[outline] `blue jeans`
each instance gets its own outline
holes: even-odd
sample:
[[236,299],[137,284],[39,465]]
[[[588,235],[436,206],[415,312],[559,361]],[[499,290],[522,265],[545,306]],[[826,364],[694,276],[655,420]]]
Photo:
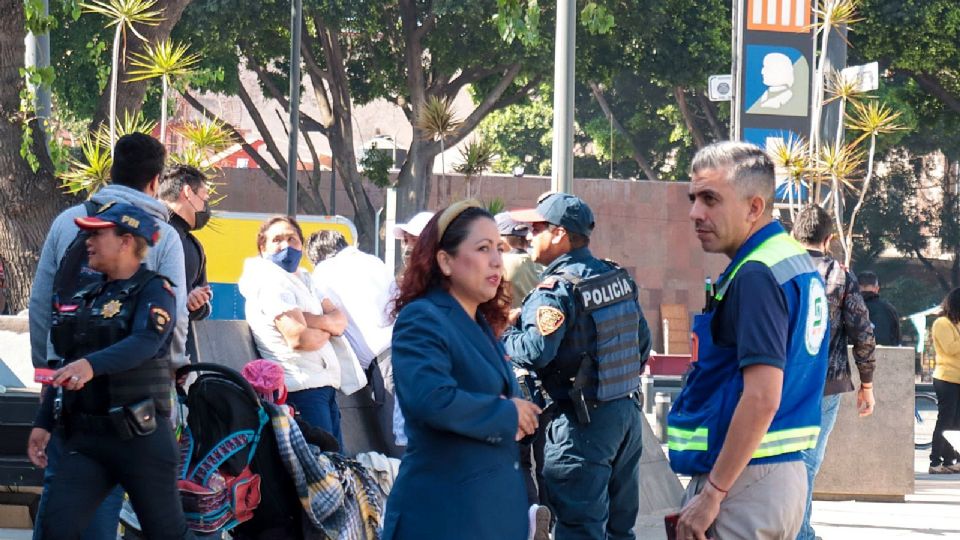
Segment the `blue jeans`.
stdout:
[[[80,536],[80,540],[112,540],[116,538],[119,522],[119,517],[124,495],[123,487],[117,486],[107,496],[100,505],[89,524]],[[55,476],[58,463],[62,456],[64,442],[61,431],[57,430],[52,435],[45,451],[47,455],[48,464],[44,471],[43,488],[34,526],[34,540],[41,538],[42,518],[46,502],[50,498],[49,490]]]
[[635,540],[634,529],[639,508],[639,462],[642,450],[642,425],[640,404],[634,398],[623,398],[601,404],[598,408],[590,408],[591,422],[585,425],[578,422],[576,415],[569,405],[558,405],[558,415],[547,426],[543,474],[551,505],[558,520],[554,538],[558,540]]
[[322,429],[335,437],[343,452],[343,445],[340,422],[341,418],[339,409],[335,398],[336,390],[331,387],[322,387],[309,389],[288,393],[287,402],[293,406],[300,414],[302,419],[313,427]]
[[824,458],[827,442],[835,424],[841,400],[841,393],[827,396],[823,396],[821,403],[821,428],[816,447],[802,452],[802,459],[807,470],[808,482],[808,491],[806,501],[806,506],[803,521],[797,540],[812,540],[816,538],[815,532],[810,523],[812,508],[812,497],[815,478]]

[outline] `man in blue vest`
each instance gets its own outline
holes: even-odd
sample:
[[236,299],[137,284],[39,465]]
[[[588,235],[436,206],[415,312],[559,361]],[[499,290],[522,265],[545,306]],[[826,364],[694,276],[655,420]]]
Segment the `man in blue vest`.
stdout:
[[674,471],[691,476],[678,522],[677,539],[744,538],[794,540],[802,522],[808,481],[800,453],[815,447],[820,429],[820,402],[826,374],[829,338],[828,306],[823,283],[809,255],[772,217],[775,184],[774,165],[764,152],[751,144],[723,141],[699,150],[691,165],[690,216],[704,252],[724,254],[731,259],[705,309],[694,321],[698,357],[668,417],[670,461]]
[[530,234],[533,261],[546,265],[540,284],[529,293],[503,337],[507,353],[518,367],[536,372],[556,409],[556,417],[547,429],[543,472],[550,503],[558,518],[554,540],[632,540],[639,504],[639,467],[642,419],[639,401],[639,376],[650,349],[650,333],[638,302],[638,287],[628,273],[617,265],[595,258],[587,248],[594,225],[593,213],[583,200],[569,194],[553,193],[542,198],[536,209],[510,213],[514,220],[531,223]]

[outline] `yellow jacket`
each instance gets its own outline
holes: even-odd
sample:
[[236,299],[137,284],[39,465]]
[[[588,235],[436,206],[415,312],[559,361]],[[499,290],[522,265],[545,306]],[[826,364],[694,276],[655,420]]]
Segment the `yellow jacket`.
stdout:
[[932,331],[933,341],[936,354],[936,363],[933,375],[934,378],[953,383],[960,384],[960,328],[945,317],[939,317],[933,322]]

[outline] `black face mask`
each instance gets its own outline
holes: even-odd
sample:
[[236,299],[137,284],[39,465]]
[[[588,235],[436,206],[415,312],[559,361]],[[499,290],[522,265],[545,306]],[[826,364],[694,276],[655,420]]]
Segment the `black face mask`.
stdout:
[[195,210],[195,222],[192,230],[199,230],[206,226],[210,219],[211,215],[209,208],[209,201],[204,201],[203,209],[199,211]]
[[211,217],[208,201],[203,201],[203,208],[198,211],[187,196],[187,201],[195,213],[194,225],[191,230],[200,230],[208,223]]

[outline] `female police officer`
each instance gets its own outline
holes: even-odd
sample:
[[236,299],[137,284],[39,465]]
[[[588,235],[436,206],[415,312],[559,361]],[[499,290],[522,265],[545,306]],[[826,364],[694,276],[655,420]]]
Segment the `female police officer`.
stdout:
[[90,268],[103,274],[103,280],[81,289],[71,300],[56,305],[50,339],[65,363],[56,373],[42,403],[27,447],[32,461],[42,468],[46,463],[44,450],[52,429],[64,429],[66,447],[41,517],[40,539],[77,539],[103,498],[119,483],[127,492],[148,539],[193,538],[187,529],[176,486],[178,455],[170,424],[170,374],[164,353],[169,344],[174,323],[175,297],[166,279],[140,265],[147,250],[159,237],[159,227],[152,217],[130,204],[113,204],[93,216],[76,218],[75,223],[90,234],[86,242]]

